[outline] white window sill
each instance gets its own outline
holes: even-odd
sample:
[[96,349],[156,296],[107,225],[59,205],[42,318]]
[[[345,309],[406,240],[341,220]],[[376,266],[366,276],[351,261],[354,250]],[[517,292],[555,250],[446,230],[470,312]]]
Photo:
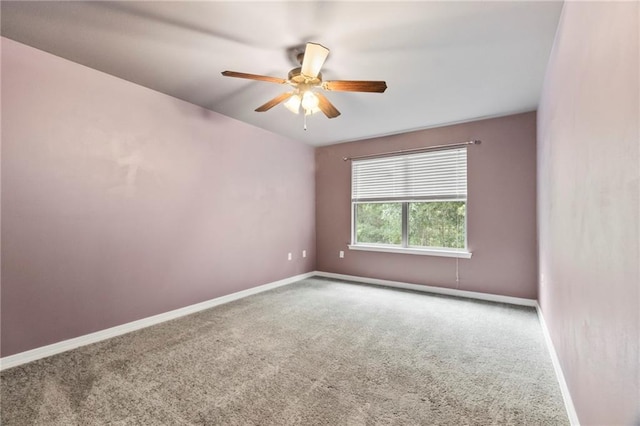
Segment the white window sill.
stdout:
[[347,246],[351,250],[382,252],[402,254],[422,255],[459,258],[471,258],[472,254],[471,252],[459,250],[432,249],[408,248],[384,246],[366,245],[361,244],[355,245],[352,244]]

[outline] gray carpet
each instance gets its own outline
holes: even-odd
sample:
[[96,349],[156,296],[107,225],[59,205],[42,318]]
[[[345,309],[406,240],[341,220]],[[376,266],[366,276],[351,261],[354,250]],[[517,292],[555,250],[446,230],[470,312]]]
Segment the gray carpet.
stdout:
[[534,309],[423,294],[314,278],[210,309],[206,311],[4,371],[1,375],[1,420],[3,425],[329,425],[493,425],[568,425],[559,390]]

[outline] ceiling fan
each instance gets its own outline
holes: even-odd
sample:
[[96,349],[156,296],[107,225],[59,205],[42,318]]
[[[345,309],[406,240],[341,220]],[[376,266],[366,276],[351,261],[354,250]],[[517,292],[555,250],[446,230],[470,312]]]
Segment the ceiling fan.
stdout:
[[319,44],[308,42],[303,53],[297,54],[297,59],[302,65],[289,71],[287,79],[230,71],[221,72],[223,76],[241,78],[290,85],[293,90],[284,93],[272,99],[259,107],[255,111],[264,112],[283,102],[285,107],[297,115],[302,107],[305,116],[321,111],[330,119],[339,116],[340,112],[334,106],[319,90],[331,91],[368,92],[382,93],[387,89],[386,81],[361,81],[345,80],[323,81],[320,71],[329,53],[329,49]]

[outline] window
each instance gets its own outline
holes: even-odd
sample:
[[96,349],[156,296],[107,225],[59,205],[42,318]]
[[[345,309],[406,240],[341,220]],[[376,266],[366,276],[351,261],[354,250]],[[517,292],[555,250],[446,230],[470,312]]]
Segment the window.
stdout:
[[466,245],[467,163],[467,148],[456,148],[443,150],[352,161],[352,243],[349,248],[355,249],[449,255],[460,257],[470,257]]

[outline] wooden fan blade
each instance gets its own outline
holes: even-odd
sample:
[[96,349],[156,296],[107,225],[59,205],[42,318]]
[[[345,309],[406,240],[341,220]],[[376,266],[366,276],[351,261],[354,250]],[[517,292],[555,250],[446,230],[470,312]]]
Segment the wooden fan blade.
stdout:
[[387,87],[386,82],[382,81],[353,81],[340,80],[336,81],[327,81],[322,84],[322,86],[325,90],[334,91],[368,92],[383,93]]
[[329,100],[325,96],[320,93],[314,93],[318,98],[319,102],[318,106],[323,113],[329,118],[335,118],[341,114]]
[[285,101],[293,95],[293,92],[288,92],[280,95],[272,99],[261,106],[255,109],[256,112],[264,112]]
[[318,76],[319,72],[329,53],[329,49],[319,44],[313,43],[307,43],[305,49],[303,60],[301,67],[301,73],[308,77],[314,78]]
[[287,82],[287,80],[279,78],[261,75],[252,74],[236,72],[232,71],[223,71],[222,74],[223,76],[241,78],[261,81],[265,81],[274,83],[283,84]]

